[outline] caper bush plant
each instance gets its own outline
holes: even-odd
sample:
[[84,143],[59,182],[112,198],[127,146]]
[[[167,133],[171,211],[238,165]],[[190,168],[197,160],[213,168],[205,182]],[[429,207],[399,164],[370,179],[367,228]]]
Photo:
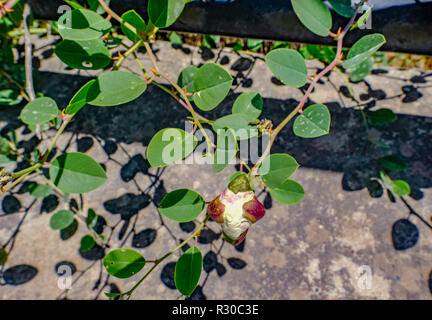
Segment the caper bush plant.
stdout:
[[[88,1],[88,6],[84,7],[73,1],[65,1],[74,9],[64,12],[55,26],[63,40],[56,45],[55,55],[73,69],[92,70],[105,69],[112,60],[108,49],[113,42],[125,47],[125,52],[116,58],[111,69],[90,80],[75,93],[67,106],[60,108],[52,98],[33,94],[27,90],[29,86],[18,84],[14,90],[0,92],[2,96],[9,94],[10,104],[18,102],[12,99],[16,90],[22,90],[15,98],[28,100],[20,115],[20,119],[31,131],[53,128],[58,131],[43,152],[35,150],[30,158],[26,157],[27,167],[19,171],[11,172],[3,169],[0,173],[1,191],[6,193],[33,175],[41,175],[41,168],[48,168],[49,174],[45,185],[31,184],[30,193],[35,196],[42,196],[53,189],[64,195],[86,193],[101,187],[107,179],[104,169],[88,155],[77,152],[53,154],[59,137],[78,112],[87,105],[99,107],[120,106],[136,99],[144,93],[149,85],[155,85],[167,93],[189,112],[193,127],[190,132],[177,128],[166,128],[156,133],[147,147],[146,158],[152,167],[163,167],[175,164],[193,153],[198,143],[195,132],[201,132],[207,147],[205,157],[211,157],[215,174],[223,170],[234,159],[241,164],[241,170],[232,176],[222,194],[206,200],[196,191],[184,189],[175,190],[167,194],[158,205],[161,215],[178,222],[189,222],[202,215],[201,224],[179,245],[155,260],[147,261],[152,266],[129,291],[105,294],[110,298],[129,299],[137,288],[160,263],[194,239],[195,244],[181,255],[175,266],[175,285],[184,296],[192,295],[198,283],[203,265],[202,254],[196,245],[196,239],[210,218],[220,224],[225,241],[237,246],[244,239],[251,225],[265,215],[265,209],[255,195],[255,184],[268,189],[274,199],[284,205],[295,205],[305,197],[303,186],[289,178],[300,165],[288,154],[271,154],[271,148],[280,133],[292,119],[294,135],[311,140],[329,133],[331,118],[328,108],[323,104],[308,105],[308,98],[320,79],[334,69],[343,68],[357,82],[371,71],[371,57],[386,41],[382,34],[369,34],[359,39],[349,51],[343,51],[343,39],[349,31],[364,24],[370,12],[359,14],[365,1],[335,0],[328,1],[337,13],[350,19],[345,26],[333,26],[330,8],[321,0],[291,0],[295,13],[304,26],[317,35],[334,39],[336,49],[302,49],[302,54],[295,50],[278,47],[265,56],[266,64],[275,76],[286,85],[297,88],[308,86],[304,96],[294,110],[275,126],[268,120],[259,118],[263,108],[263,100],[258,92],[245,92],[237,98],[230,114],[215,120],[209,120],[202,113],[218,108],[232,88],[233,78],[223,67],[213,63],[206,63],[200,67],[190,66],[184,69],[174,81],[159,66],[151,47],[157,32],[172,25],[178,18],[190,0],[148,0],[148,22],[133,9],[120,16],[109,7],[109,1],[99,0]],[[141,272],[146,263],[146,258],[133,249],[119,248],[107,253],[103,262],[108,274],[118,278],[128,278]],[[0,167],[23,158],[18,149],[14,134],[0,139]],[[266,139],[267,143],[262,154],[254,163],[241,157],[239,142],[253,138]],[[98,215],[89,209],[85,221],[91,233],[81,240],[81,251],[89,250],[98,242],[107,240],[93,229]],[[12,18],[19,10],[11,11],[17,2],[21,9],[25,1],[1,1],[2,27],[13,31],[18,27]],[[76,212],[64,209],[51,216],[50,228],[61,230],[73,223]],[[327,66],[314,76],[308,76],[305,60],[306,55],[322,60]],[[383,172],[383,178],[396,194],[403,195],[408,191],[399,181],[393,181]],[[153,63],[151,70],[146,70],[136,53],[143,46]],[[141,76],[120,69],[125,60],[134,59],[141,72]],[[386,110],[372,116],[373,121],[388,123],[393,116]],[[212,128],[218,138],[214,142],[204,128]],[[262,44],[258,41],[250,41],[247,47],[256,48]],[[169,86],[158,83],[159,78],[165,80]],[[126,37],[133,45],[125,44]]]

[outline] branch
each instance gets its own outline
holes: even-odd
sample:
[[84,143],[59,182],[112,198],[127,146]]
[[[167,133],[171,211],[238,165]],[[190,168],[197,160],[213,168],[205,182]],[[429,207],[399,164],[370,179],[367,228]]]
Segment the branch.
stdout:
[[34,100],[36,97],[34,89],[33,79],[32,64],[32,46],[29,28],[28,23],[28,19],[31,12],[29,4],[26,3],[24,9],[24,22],[23,20],[25,32],[24,38],[25,42],[25,64],[26,86],[26,90],[30,100]]

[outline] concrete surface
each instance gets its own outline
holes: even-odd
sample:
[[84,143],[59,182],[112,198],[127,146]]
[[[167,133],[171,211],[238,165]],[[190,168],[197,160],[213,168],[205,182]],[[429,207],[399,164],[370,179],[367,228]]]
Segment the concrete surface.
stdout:
[[[432,79],[429,71],[381,68],[354,87],[355,92],[370,109],[388,107],[398,113],[398,120],[386,128],[372,129],[371,134],[390,145],[390,149],[379,148],[368,141],[360,114],[349,99],[337,92],[344,82],[335,71],[319,85],[311,96],[311,102],[327,103],[332,113],[331,133],[318,139],[304,140],[294,136],[289,125],[278,139],[273,152],[285,152],[294,156],[302,166],[293,177],[303,185],[307,193],[303,202],[295,206],[280,206],[265,192],[259,195],[268,209],[266,216],[250,230],[244,245],[235,248],[222,241],[218,225],[211,222],[200,238],[199,247],[206,257],[199,287],[192,297],[197,299],[432,299],[428,282],[432,268],[432,229],[419,219],[416,214],[430,222],[432,213],[432,130]],[[184,128],[184,117],[188,115],[175,101],[156,87],[151,86],[140,98],[123,106],[111,108],[84,107],[59,141],[58,150],[86,152],[106,167],[108,182],[99,189],[83,196],[72,196],[83,209],[92,208],[103,217],[98,226],[109,239],[110,248],[134,247],[148,259],[158,258],[185,238],[193,227],[193,223],[180,225],[161,217],[157,210],[157,205],[165,193],[178,188],[193,188],[210,200],[220,192],[235,169],[231,167],[215,175],[208,166],[179,165],[161,169],[149,168],[145,158],[145,148],[152,136],[166,126]],[[1,199],[3,212],[0,216],[0,245],[13,245],[9,260],[4,268],[0,289],[0,299],[106,299],[103,292],[130,289],[140,276],[125,280],[108,277],[101,263],[104,249],[100,247],[84,254],[79,252],[80,238],[89,232],[81,222],[75,234],[63,241],[60,233],[49,228],[49,217],[57,210],[69,207],[57,196],[35,201],[21,187]],[[168,43],[155,43],[161,67],[174,79],[185,66],[218,59],[237,80],[233,91],[216,111],[208,114],[211,119],[229,112],[233,101],[241,91],[255,90],[261,93],[264,101],[264,116],[278,123],[302,98],[302,91],[277,84],[261,57],[244,56],[240,62],[237,55],[228,51],[201,54],[198,48],[173,49]],[[55,56],[49,57],[51,46],[42,40],[37,43],[37,53],[41,59],[38,90],[56,99],[62,109],[71,97],[95,73],[70,71]],[[392,202],[386,194],[372,197],[366,187],[369,178],[378,176],[377,157],[392,153],[402,154],[409,162],[408,171],[391,177],[406,179],[413,189],[412,197],[405,197],[413,212],[398,198]],[[176,254],[163,263],[135,292],[133,299],[184,299],[173,287],[173,265],[180,254]],[[391,235],[393,222],[406,217],[421,231],[418,243],[411,249],[400,251],[394,249]],[[46,146],[28,133],[15,118],[21,109],[0,107],[0,128],[2,135],[13,127],[26,142],[21,147],[28,149],[39,144],[42,149]],[[71,290],[59,290],[59,278],[55,271],[60,262],[76,269]],[[133,60],[125,62],[125,68],[134,72],[139,71]],[[311,61],[308,65],[311,76],[322,65]],[[363,286],[368,270],[372,272],[370,287]],[[140,54],[146,67],[150,65],[148,59]]]

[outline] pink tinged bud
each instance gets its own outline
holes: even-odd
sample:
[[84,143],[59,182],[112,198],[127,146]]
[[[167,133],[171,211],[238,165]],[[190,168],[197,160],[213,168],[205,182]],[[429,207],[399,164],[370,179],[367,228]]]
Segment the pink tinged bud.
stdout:
[[233,246],[237,246],[238,245],[244,241],[248,230],[247,230],[241,234],[239,238],[235,239],[233,239],[228,236],[223,232],[223,237],[225,241],[233,245]]
[[220,196],[217,196],[208,206],[208,213],[211,218],[218,223],[224,223],[224,220],[223,215],[225,210],[225,206],[220,200]]
[[257,222],[259,220],[263,217],[264,217],[266,211],[264,206],[259,201],[255,195],[254,198],[251,200],[243,204],[243,216],[247,219],[253,223]]

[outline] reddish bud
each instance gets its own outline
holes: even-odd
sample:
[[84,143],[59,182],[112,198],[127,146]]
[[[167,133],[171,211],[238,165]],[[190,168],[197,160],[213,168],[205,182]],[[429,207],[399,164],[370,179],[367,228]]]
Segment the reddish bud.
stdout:
[[266,211],[264,206],[260,203],[256,196],[253,196],[255,197],[251,200],[243,204],[243,216],[247,219],[254,223],[261,219],[265,214]]
[[245,232],[241,234],[241,236],[237,239],[236,240],[232,239],[229,237],[223,232],[222,234],[225,241],[233,245],[233,246],[237,246],[238,245],[244,241],[248,230],[245,231]]
[[208,213],[211,218],[215,221],[219,223],[224,223],[224,220],[223,215],[225,210],[225,206],[220,200],[220,196],[217,196],[208,206]]

